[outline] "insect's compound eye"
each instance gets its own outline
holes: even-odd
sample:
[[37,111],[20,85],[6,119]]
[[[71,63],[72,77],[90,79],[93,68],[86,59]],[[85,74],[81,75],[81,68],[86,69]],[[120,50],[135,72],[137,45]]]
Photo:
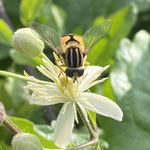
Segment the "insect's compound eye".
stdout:
[[84,73],[84,69],[80,69],[79,71],[78,69],[78,77],[81,77]]
[[72,69],[66,69],[65,72],[68,77],[72,78],[73,76],[74,70]]

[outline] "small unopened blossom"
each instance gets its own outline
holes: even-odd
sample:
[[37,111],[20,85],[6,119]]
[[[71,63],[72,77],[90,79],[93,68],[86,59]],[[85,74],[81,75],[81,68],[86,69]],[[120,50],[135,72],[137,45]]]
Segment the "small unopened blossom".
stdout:
[[17,134],[13,137],[12,144],[12,150],[43,150],[42,145],[39,139],[35,135],[28,133],[24,133],[22,132]]
[[12,40],[12,44],[15,49],[24,55],[31,58],[35,57],[40,55],[44,48],[44,43],[35,35],[36,33],[29,28],[24,28],[17,30],[14,34]]
[[[78,121],[76,108],[76,104],[82,111],[86,119],[88,120],[86,109],[107,117],[110,117],[116,120],[121,121],[123,116],[123,114],[121,110],[117,104],[108,98],[101,95],[96,94],[88,92],[87,91],[88,89],[97,84],[103,82],[106,78],[100,80],[96,80],[101,74],[102,72],[106,70],[109,66],[104,67],[94,66],[87,66],[85,70],[84,74],[82,77],[78,78],[78,82],[73,82],[73,80],[69,78],[66,78],[66,75],[62,72],[60,75],[60,69],[55,65],[51,62],[44,59],[43,58],[44,66],[40,65],[42,66],[37,67],[40,72],[50,79],[50,81],[44,84],[40,84],[31,82],[28,82],[26,88],[31,90],[33,93],[30,100],[29,101],[30,104],[35,104],[44,106],[48,105],[52,105],[60,103],[63,103],[63,105],[57,119],[55,128],[54,135],[55,144],[61,148],[65,148],[69,143],[69,142],[74,124],[74,120]],[[56,60],[58,59],[56,55],[54,55]]]

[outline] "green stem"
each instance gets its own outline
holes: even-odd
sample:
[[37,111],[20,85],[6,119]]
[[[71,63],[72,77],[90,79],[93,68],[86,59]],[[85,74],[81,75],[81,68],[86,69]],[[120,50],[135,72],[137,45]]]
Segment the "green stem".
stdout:
[[92,145],[95,145],[98,141],[96,138],[95,139],[88,141],[88,142],[74,147],[65,149],[66,150],[78,150],[85,147]]
[[21,132],[21,131],[9,118],[5,113],[5,118],[3,122],[3,123],[7,129],[8,128],[13,134],[17,134]]
[[17,75],[19,74],[12,73],[5,71],[0,70],[0,75],[8,77],[11,77],[19,79],[26,81],[34,82],[37,83],[42,84],[46,84],[47,82],[39,80],[34,78],[28,77],[21,75]]
[[78,111],[82,120],[85,125],[91,136],[91,139],[97,139],[98,137],[95,131],[94,133],[94,130],[93,130],[91,125],[89,121],[89,120],[86,119],[79,105],[77,104],[76,104]]

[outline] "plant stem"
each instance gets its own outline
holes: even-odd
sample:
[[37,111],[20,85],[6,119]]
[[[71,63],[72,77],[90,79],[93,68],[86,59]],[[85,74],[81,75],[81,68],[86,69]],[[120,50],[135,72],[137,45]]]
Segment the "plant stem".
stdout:
[[11,77],[23,80],[37,83],[42,84],[48,83],[49,82],[42,81],[34,78],[28,77],[21,75],[17,75],[19,74],[12,73],[5,71],[0,70],[0,75],[4,76]]
[[21,131],[9,118],[5,113],[5,118],[3,122],[3,123],[7,129],[8,128],[13,134],[17,134],[21,132]]
[[49,60],[49,59],[43,52],[38,56],[41,58],[43,58],[47,60],[48,62]]
[[66,150],[77,150],[88,146],[96,144],[98,140],[96,139],[95,139],[88,141],[88,142],[74,147],[65,149]]
[[94,133],[94,130],[93,130],[91,125],[89,121],[89,120],[86,119],[83,112],[82,111],[79,105],[77,104],[76,104],[78,111],[83,122],[87,128],[87,129],[89,132],[91,136],[91,139],[97,139],[98,137],[95,131]]

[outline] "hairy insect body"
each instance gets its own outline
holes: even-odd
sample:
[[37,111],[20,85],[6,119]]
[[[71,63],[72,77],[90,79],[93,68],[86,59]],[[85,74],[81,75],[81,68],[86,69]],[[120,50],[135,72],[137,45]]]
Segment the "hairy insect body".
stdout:
[[65,71],[66,75],[69,77],[74,78],[74,81],[78,79],[77,78],[82,76],[84,72],[83,66],[84,64],[84,56],[85,56],[83,52],[84,52],[84,48],[83,44],[82,37],[78,35],[74,35],[70,34],[71,35],[66,35],[62,36],[61,40],[62,50],[64,53],[61,55],[63,56],[65,65],[67,68]]

